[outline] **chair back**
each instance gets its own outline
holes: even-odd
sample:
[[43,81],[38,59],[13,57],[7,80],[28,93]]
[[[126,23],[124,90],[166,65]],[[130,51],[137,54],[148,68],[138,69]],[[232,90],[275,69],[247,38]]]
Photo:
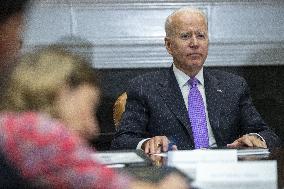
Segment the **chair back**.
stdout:
[[121,118],[125,110],[125,107],[127,99],[127,93],[125,92],[119,96],[115,102],[113,108],[113,119],[116,131],[117,130],[118,130],[120,124]]

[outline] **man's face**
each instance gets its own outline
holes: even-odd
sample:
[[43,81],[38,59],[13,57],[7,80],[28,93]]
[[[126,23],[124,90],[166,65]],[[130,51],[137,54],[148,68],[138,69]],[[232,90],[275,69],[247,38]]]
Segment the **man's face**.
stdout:
[[188,75],[197,74],[202,67],[207,57],[208,51],[208,33],[207,24],[205,18],[201,15],[197,13],[188,13],[184,12],[178,14],[173,17],[172,26],[172,31],[173,31],[171,35],[165,38],[165,43],[167,50],[173,57],[174,63],[177,67]]

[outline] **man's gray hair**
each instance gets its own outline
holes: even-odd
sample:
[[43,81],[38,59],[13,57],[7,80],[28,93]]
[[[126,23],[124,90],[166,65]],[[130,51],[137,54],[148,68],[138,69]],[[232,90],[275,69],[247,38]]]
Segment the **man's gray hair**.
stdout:
[[206,14],[201,10],[197,8],[191,7],[184,7],[179,9],[178,9],[168,16],[165,23],[165,28],[166,36],[171,36],[173,34],[172,21],[173,19],[172,18],[178,14],[183,13],[196,13],[202,15],[204,18],[207,26],[208,28],[208,22]]

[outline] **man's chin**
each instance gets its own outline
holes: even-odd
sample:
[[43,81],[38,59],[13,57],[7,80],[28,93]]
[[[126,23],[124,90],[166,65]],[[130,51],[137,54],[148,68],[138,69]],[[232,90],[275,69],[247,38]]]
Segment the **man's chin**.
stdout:
[[199,61],[191,61],[187,63],[187,66],[190,70],[190,68],[193,69],[201,69],[203,65],[203,62]]

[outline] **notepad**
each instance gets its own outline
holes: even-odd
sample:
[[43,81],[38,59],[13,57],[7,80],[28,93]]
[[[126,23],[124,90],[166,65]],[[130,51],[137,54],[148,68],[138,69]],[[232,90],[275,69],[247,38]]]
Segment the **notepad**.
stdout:
[[123,152],[121,153],[97,153],[93,154],[93,157],[101,163],[104,164],[106,164],[131,163],[143,162],[144,160],[134,152]]
[[127,166],[134,166],[147,165],[151,163],[151,162],[142,152],[138,151],[106,151],[102,152],[97,152],[92,155],[94,159],[95,160],[103,164],[108,165],[113,165],[109,167],[116,167],[115,164],[119,165],[120,167]]

